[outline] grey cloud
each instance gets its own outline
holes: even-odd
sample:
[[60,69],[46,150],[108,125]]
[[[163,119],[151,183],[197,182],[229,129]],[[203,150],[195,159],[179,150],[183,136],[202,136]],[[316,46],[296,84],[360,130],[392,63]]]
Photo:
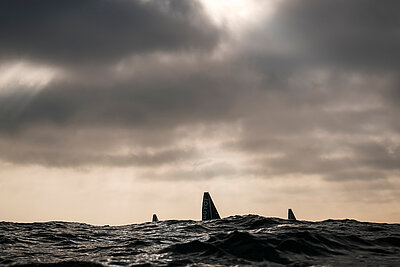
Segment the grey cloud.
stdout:
[[[134,74],[127,73],[126,79],[119,80],[105,71],[103,77],[85,82],[81,77],[67,82],[63,80],[52,83],[33,96],[23,93],[6,94],[0,95],[0,140],[13,145],[0,147],[1,157],[5,160],[20,164],[37,164],[70,167],[85,165],[135,166],[139,164],[137,158],[128,156],[121,157],[108,155],[118,147],[132,147],[133,151],[147,149],[155,150],[167,149],[188,136],[181,136],[174,130],[183,127],[223,123],[236,119],[241,112],[238,105],[244,93],[243,84],[248,84],[246,70],[241,66],[235,67],[208,60],[199,60],[183,63],[174,56],[166,63],[158,59],[154,60],[154,56],[145,56],[134,59]],[[94,129],[91,133],[82,135],[78,134],[82,128],[87,129]],[[6,153],[12,146],[15,153]]]
[[365,141],[340,139],[335,141],[331,141],[305,135],[302,135],[297,138],[279,138],[249,142],[245,139],[239,143],[235,144],[228,144],[232,148],[241,150],[245,149],[251,153],[258,155],[255,160],[256,166],[252,171],[255,175],[268,178],[278,175],[298,174],[305,175],[320,175],[329,181],[370,180],[383,179],[389,176],[400,172],[400,157],[399,148],[396,143],[388,142]]
[[[395,98],[398,88],[399,41],[398,37],[399,19],[394,10],[398,9],[398,1],[387,1],[384,5],[374,1],[297,1],[280,1],[273,17],[260,22],[258,26],[239,38],[238,43],[231,44],[228,39],[220,40],[221,33],[206,18],[199,7],[191,2],[155,2],[104,2],[112,7],[109,15],[93,10],[94,18],[112,18],[113,23],[127,25],[137,20],[142,21],[137,25],[147,25],[151,20],[166,27],[159,36],[157,28],[142,28],[135,25],[131,31],[138,31],[139,43],[132,39],[124,41],[131,29],[122,27],[120,31],[109,34],[107,24],[79,29],[78,33],[83,35],[88,31],[93,31],[75,51],[69,51],[76,36],[67,36],[67,43],[50,42],[48,48],[35,39],[30,45],[11,38],[5,46],[12,52],[2,51],[8,55],[33,55],[45,60],[81,62],[80,58],[94,38],[104,38],[105,46],[94,47],[82,60],[94,61],[120,58],[132,53],[143,53],[125,59],[121,73],[109,71],[116,66],[104,65],[80,68],[68,79],[51,83],[34,97],[20,93],[0,95],[0,139],[6,142],[20,143],[12,154],[5,153],[9,147],[3,145],[0,149],[2,159],[19,164],[42,164],[48,166],[106,165],[111,166],[154,166],[184,162],[186,157],[195,159],[199,154],[172,150],[160,155],[134,153],[123,156],[111,156],[110,152],[120,147],[168,151],[183,139],[190,140],[191,132],[180,135],[175,129],[201,125],[205,128],[220,124],[239,124],[241,129],[236,141],[220,145],[222,149],[240,154],[250,162],[245,170],[226,165],[194,170],[176,168],[171,172],[148,171],[143,176],[177,179],[256,175],[262,177],[291,174],[319,175],[330,181],[358,180],[369,181],[398,175],[399,169],[398,135],[400,128],[398,103]],[[75,12],[72,5],[81,5],[74,1],[66,3],[65,15],[60,7],[51,7],[61,12],[68,22],[87,7],[81,7]],[[223,41],[230,51],[215,58],[209,53],[218,41]],[[59,130],[48,132],[42,140],[30,131],[48,125]],[[80,137],[74,132],[84,128],[95,128],[95,134]],[[115,40],[120,40],[115,47],[98,57]],[[130,12],[140,11],[147,15],[130,18]],[[164,33],[173,31],[174,38],[166,41]],[[123,16],[114,20],[115,14],[124,6]],[[40,21],[32,24],[32,32],[38,31],[37,26]],[[88,1],[86,5],[99,5],[103,2]],[[120,127],[133,135],[119,133]],[[387,139],[387,143],[379,143],[377,139]],[[189,48],[204,49],[200,53]],[[35,11],[29,19],[36,19]],[[76,21],[81,26],[83,17]],[[1,19],[12,22],[11,17]],[[19,44],[12,49],[14,41]],[[326,157],[336,153],[340,156]]]
[[7,0],[0,3],[0,57],[5,58],[21,58],[39,61],[51,62],[63,65],[72,64],[94,63],[120,59],[127,55],[141,53],[151,53],[155,51],[172,51],[198,49],[203,50],[212,49],[218,42],[220,38],[220,32],[207,18],[201,5],[194,1],[160,0],[139,1],[121,0],[116,1],[104,0],[88,0],[84,1],[74,0],[59,1],[43,0],[37,1],[15,0]]
[[203,166],[189,166],[189,168],[180,166],[180,167],[165,171],[150,170],[146,170],[140,173],[139,176],[146,179],[171,180],[184,180],[188,179],[197,180],[206,180],[216,178],[225,177],[229,176],[231,179],[236,178],[240,178],[240,176],[245,174],[235,168],[235,166],[225,162],[212,162],[214,163],[207,164]]
[[342,182],[347,181],[356,181],[354,180],[367,181],[379,180],[381,181],[386,178],[387,178],[387,174],[386,173],[382,171],[366,170],[360,170],[340,171],[340,170],[325,175],[324,178],[331,181],[338,181]]
[[389,100],[382,93],[393,87],[397,82],[389,77],[370,77],[364,74],[343,73],[322,80],[303,74],[302,79],[294,79],[294,84],[281,90],[266,90],[263,98],[259,97],[260,105],[265,104],[262,108],[258,107],[258,114],[254,113],[242,122],[242,132],[238,140],[225,143],[224,147],[229,150],[238,151],[254,157],[254,165],[248,172],[260,177],[274,177],[278,175],[319,175],[330,181],[361,180],[366,181],[398,175],[400,163],[398,149],[400,142],[398,138],[398,124],[395,119],[399,116],[397,108],[387,104]]
[[400,148],[398,144],[394,144],[387,145],[379,143],[373,142],[369,142],[367,143],[354,145],[354,150],[358,152],[360,164],[379,170],[400,170]]
[[[51,84],[32,98],[27,95],[15,94],[0,96],[2,107],[0,111],[0,132],[17,132],[26,126],[42,123],[52,123],[60,126],[70,124],[74,125],[109,126],[123,126],[135,128],[172,127],[188,123],[217,122],[236,117],[239,112],[235,110],[236,103],[246,91],[242,87],[241,77],[245,76],[245,71],[241,72],[240,68],[228,68],[217,64],[198,67],[189,65],[177,66],[168,64],[160,67],[155,65],[150,73],[122,82],[116,81],[103,84],[102,82],[92,84],[76,83],[62,83]],[[168,68],[175,69],[174,75],[169,76]],[[18,102],[26,102],[23,108],[16,104]],[[235,72],[237,77],[231,77],[231,71]]]
[[248,55],[250,61],[254,63],[267,72],[271,81],[281,81],[297,69],[311,67],[328,67],[332,69],[343,69],[352,70],[356,69],[372,73],[388,71],[398,73],[400,58],[400,53],[397,49],[400,45],[400,38],[398,34],[400,26],[400,19],[396,12],[400,7],[400,3],[395,0],[390,0],[383,3],[377,0],[331,1],[305,0],[307,1],[281,1],[274,15],[261,23],[246,37],[249,41],[245,48],[251,47],[254,51]]
[[[50,167],[60,167],[64,168],[73,167],[87,167],[94,166],[131,167],[140,167],[142,168],[160,166],[188,160],[196,156],[196,151],[183,149],[166,149],[153,152],[133,152],[116,154],[104,149],[100,147],[96,149],[91,149],[83,143],[80,144],[80,148],[76,146],[72,148],[62,144],[50,145],[47,139],[46,145],[35,145],[31,140],[22,144],[0,144],[0,150],[7,153],[0,154],[0,159],[6,162],[21,164],[40,165]],[[109,150],[116,149],[110,144],[106,144]],[[71,138],[66,135],[65,138]]]

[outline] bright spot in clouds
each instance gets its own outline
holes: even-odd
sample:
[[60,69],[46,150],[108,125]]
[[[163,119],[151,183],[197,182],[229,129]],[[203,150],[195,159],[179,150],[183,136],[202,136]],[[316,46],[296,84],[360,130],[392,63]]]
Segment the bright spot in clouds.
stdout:
[[40,65],[24,61],[16,61],[12,62],[7,62],[0,65],[0,93],[10,93],[18,91],[36,91],[42,89],[58,76],[60,75],[60,71],[53,67],[48,66],[44,65]]
[[275,4],[279,1],[275,0],[268,1],[246,0],[201,0],[201,1],[205,7],[205,9],[211,18],[217,25],[226,26],[233,31],[240,31],[244,30],[252,24],[258,22],[261,16],[265,17],[270,15],[273,12]]

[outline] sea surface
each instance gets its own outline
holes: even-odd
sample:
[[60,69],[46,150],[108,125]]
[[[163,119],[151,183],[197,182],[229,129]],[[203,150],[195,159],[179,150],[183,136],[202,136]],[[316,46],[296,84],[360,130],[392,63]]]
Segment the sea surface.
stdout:
[[194,266],[215,265],[242,265],[277,266],[282,265],[305,266],[400,266],[400,224],[369,223],[352,220],[327,220],[319,222],[293,221],[276,218],[269,218],[253,215],[234,216],[223,219],[203,222],[188,220],[172,220],[120,226],[95,226],[87,224],[66,222],[24,223],[0,222],[0,265],[5,266],[145,266],[153,265],[164,266],[190,265]]

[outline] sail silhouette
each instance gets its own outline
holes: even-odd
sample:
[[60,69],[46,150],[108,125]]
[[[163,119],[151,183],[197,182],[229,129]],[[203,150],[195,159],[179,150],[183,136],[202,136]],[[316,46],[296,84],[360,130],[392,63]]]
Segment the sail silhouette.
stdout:
[[153,222],[158,222],[158,219],[156,214],[153,214],[152,221]]
[[220,217],[216,208],[213,202],[209,193],[208,192],[204,192],[203,198],[202,211],[202,220],[220,219]]
[[288,220],[297,220],[292,210],[293,209],[288,209]]

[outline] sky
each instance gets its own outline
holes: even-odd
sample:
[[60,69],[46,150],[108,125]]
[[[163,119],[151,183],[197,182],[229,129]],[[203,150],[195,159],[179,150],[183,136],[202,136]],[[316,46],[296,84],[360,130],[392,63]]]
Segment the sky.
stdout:
[[298,219],[313,221],[350,218],[365,221],[400,223],[400,21],[398,0],[300,0],[197,0],[37,0],[2,0],[0,8],[0,221],[28,222],[57,220],[116,225],[149,221],[155,212],[159,219],[201,219],[201,201],[204,190],[210,193],[222,217],[240,214],[257,214],[268,217],[287,217],[287,208],[292,208]]

